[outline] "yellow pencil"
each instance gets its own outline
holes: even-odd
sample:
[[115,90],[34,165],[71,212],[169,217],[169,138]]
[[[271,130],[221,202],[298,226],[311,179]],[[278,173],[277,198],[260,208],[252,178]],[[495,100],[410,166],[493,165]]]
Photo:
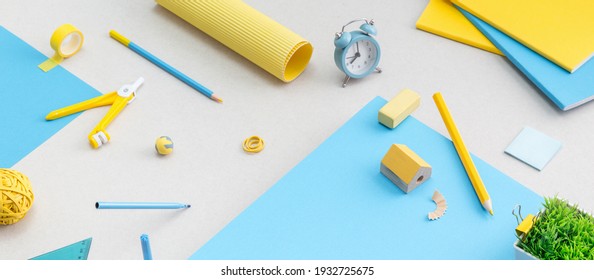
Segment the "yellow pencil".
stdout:
[[456,126],[454,121],[442,96],[440,92],[433,94],[433,98],[448,131],[460,159],[479,199],[483,207],[493,216],[493,211],[492,202],[489,195],[479,174],[465,145]]

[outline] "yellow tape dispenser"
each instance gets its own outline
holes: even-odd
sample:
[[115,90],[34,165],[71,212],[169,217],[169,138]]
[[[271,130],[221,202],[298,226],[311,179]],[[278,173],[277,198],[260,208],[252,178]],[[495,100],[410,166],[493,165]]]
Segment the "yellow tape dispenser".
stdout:
[[55,55],[37,66],[45,72],[47,72],[52,69],[60,63],[66,58],[70,57],[77,53],[81,49],[84,39],[83,33],[71,24],[64,24],[57,28],[52,35],[50,41],[50,45],[55,51]]
[[51,112],[46,116],[46,120],[53,120],[96,107],[111,105],[111,107],[104,117],[88,136],[91,145],[95,149],[110,141],[110,136],[105,129],[125,107],[135,99],[137,90],[145,80],[141,76],[132,84],[128,84],[121,87],[118,91],[109,93],[78,103]]

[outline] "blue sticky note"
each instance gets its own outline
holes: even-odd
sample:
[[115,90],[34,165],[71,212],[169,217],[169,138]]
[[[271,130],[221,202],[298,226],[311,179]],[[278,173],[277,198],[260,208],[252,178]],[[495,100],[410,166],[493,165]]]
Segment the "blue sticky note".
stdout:
[[[38,65],[48,58],[14,35],[0,25],[0,87],[2,106],[0,113],[0,168],[7,168],[11,167],[75,118],[78,114],[73,115],[52,121],[46,121],[45,116],[52,111],[87,99],[101,94],[72,74],[59,66],[46,73],[39,69]],[[49,35],[47,52],[53,52],[49,45]]]
[[478,18],[458,7],[467,19],[477,27],[498,49],[502,51],[511,62],[520,70],[551,100],[562,110],[568,110],[576,107],[594,99],[594,60],[589,60],[576,71],[574,73],[570,73],[537,53]]
[[[208,242],[193,254],[190,259],[230,259],[251,260],[274,259],[306,260],[385,259],[513,259],[516,221],[510,212],[521,203],[523,212],[536,214],[543,198],[476,157],[473,159],[493,201],[495,215],[491,216],[483,209],[467,176],[451,141],[409,115],[396,129],[389,129],[378,123],[377,114],[380,108],[388,102],[378,96],[366,106]],[[405,144],[432,166],[432,175],[428,180],[407,195],[380,172],[380,161],[393,143]],[[427,215],[437,207],[431,198],[435,189],[439,190],[447,200],[448,210],[439,220],[430,221]]]
[[562,143],[530,127],[525,127],[506,149],[505,152],[514,157],[539,170],[542,170],[545,166],[561,148]]

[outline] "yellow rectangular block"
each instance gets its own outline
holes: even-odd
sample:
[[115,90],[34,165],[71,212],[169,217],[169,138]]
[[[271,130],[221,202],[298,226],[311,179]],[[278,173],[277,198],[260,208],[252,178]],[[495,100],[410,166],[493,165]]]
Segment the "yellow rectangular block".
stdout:
[[240,0],[156,0],[156,2],[223,44],[284,82],[290,82],[299,76],[305,69],[313,53],[313,46],[308,41],[279,23]]
[[409,115],[416,109],[420,106],[420,100],[421,98],[419,94],[409,89],[406,89],[402,91],[395,97],[379,110],[378,115],[378,121],[384,125],[390,128],[395,128],[399,124]]

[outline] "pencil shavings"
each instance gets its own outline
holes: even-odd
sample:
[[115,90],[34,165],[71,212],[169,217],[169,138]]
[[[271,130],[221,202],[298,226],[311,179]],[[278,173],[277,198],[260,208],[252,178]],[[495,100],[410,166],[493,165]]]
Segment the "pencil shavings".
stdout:
[[438,219],[444,215],[447,209],[447,203],[445,199],[442,194],[438,191],[436,190],[433,195],[432,199],[436,204],[436,209],[432,212],[428,213],[428,217],[430,220],[434,220]]

